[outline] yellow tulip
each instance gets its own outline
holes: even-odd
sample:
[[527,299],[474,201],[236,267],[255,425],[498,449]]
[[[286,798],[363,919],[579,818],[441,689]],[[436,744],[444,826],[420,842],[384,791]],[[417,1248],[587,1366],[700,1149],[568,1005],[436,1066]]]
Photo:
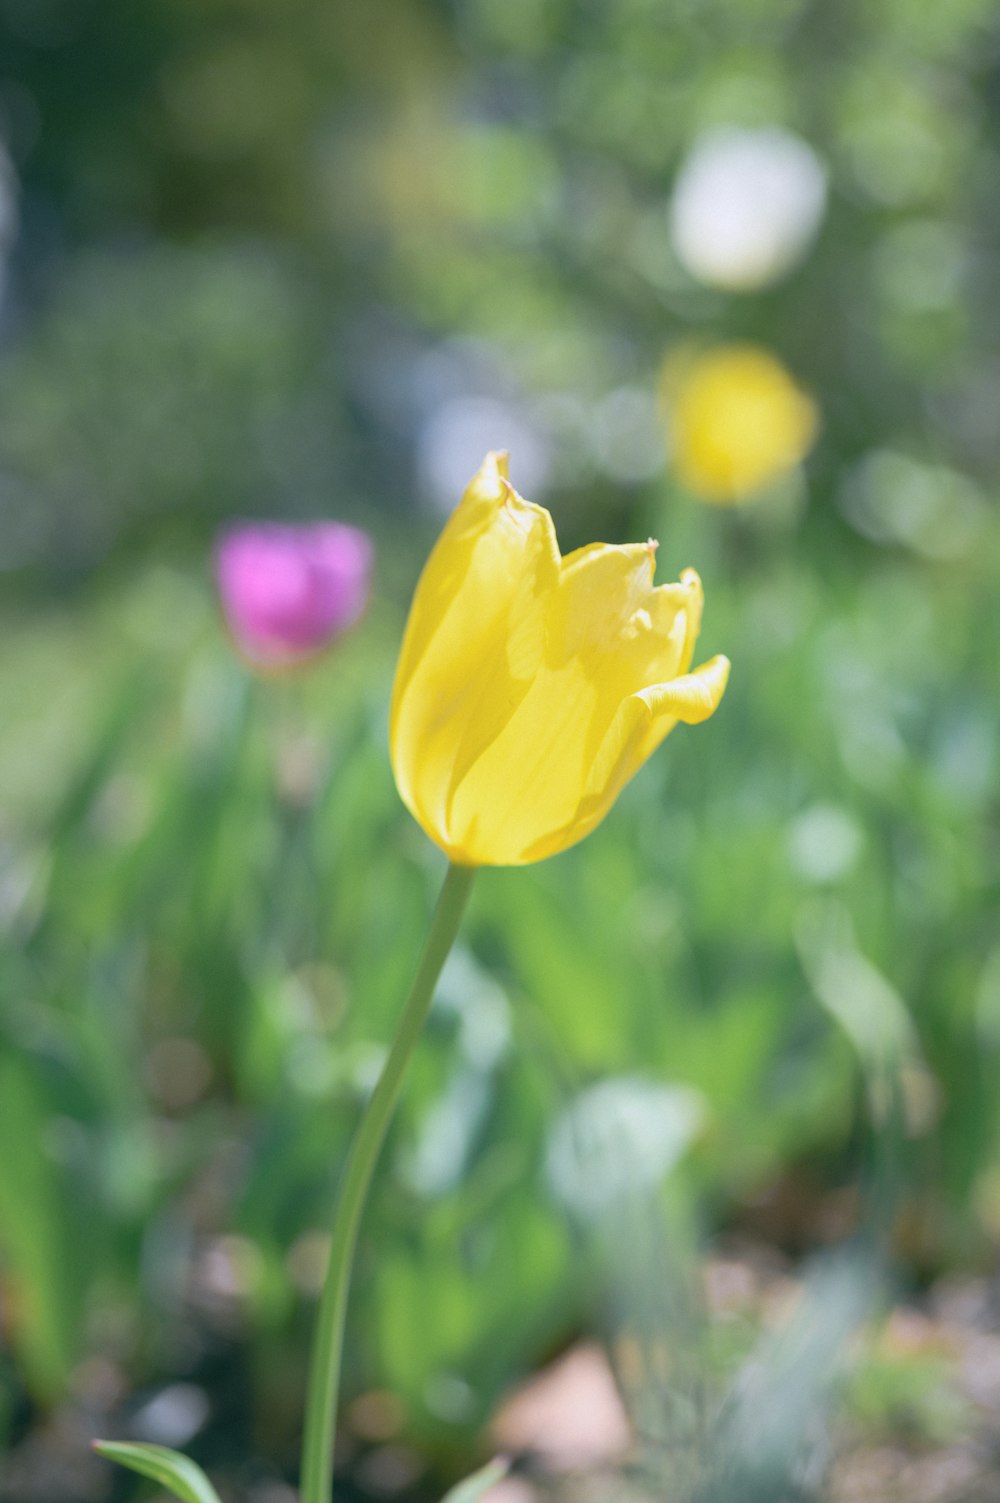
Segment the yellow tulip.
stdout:
[[819,424],[814,401],[799,388],[782,364],[766,350],[750,344],[731,344],[697,355],[681,353],[669,358],[664,367],[663,392],[672,432],[674,465],[680,482],[703,500],[724,504],[739,503],[766,487],[801,462],[813,444]]
[[520,865],[560,852],[588,834],[608,812],[620,791],[679,720],[692,725],[708,718],[720,704],[730,665],[721,655],[689,672],[702,615],[702,587],[696,572],[686,569],[679,582],[653,587],[655,544],[590,545],[562,558],[549,511],[522,499],[508,482],[506,455],[489,454],[445,528],[420,578],[408,621],[392,697],[390,740],[394,773],[402,799],[430,837],[460,866]]

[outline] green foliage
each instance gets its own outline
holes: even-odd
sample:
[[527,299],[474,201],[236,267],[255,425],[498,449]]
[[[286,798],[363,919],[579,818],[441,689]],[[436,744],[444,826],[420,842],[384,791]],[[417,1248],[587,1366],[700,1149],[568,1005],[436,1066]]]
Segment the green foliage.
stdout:
[[145,1444],[105,1442],[94,1442],[94,1449],[98,1454],[158,1483],[183,1503],[219,1503],[218,1495],[199,1467],[183,1455],[163,1447]]
[[[539,868],[484,874],[412,1075],[364,1226],[347,1356],[351,1391],[386,1385],[406,1404],[406,1432],[453,1461],[507,1385],[599,1309],[598,1277],[551,1179],[553,1127],[604,1078],[696,1092],[700,1124],[671,1184],[711,1226],[758,1214],[763,1195],[806,1183],[787,1241],[812,1243],[824,1191],[859,1176],[868,1126],[887,1129],[886,1081],[901,1074],[901,1252],[920,1274],[976,1261],[1000,1226],[1000,946],[1000,753],[996,376],[995,17],[985,0],[896,0],[849,16],[802,0],[595,3],[486,0],[123,5],[0,2],[3,131],[20,187],[21,239],[12,242],[0,368],[0,566],[16,585],[0,614],[0,1279],[5,1327],[22,1382],[43,1405],[65,1392],[83,1355],[110,1352],[135,1384],[186,1372],[235,1342],[259,1429],[284,1459],[299,1414],[307,1320],[339,1165],[419,952],[441,864],[397,802],[385,753],[386,700],[407,595],[437,522],[417,502],[440,498],[427,438],[448,403],[485,404],[492,444],[515,435],[513,481],[532,450],[564,544],[657,535],[663,577],[692,562],[707,585],[703,652],[728,651],[735,667],[725,706],[707,727],[677,731],[586,844]],[[210,536],[218,521],[247,512],[360,518],[380,543],[376,602],[355,636],[293,683],[252,681],[225,643],[209,583]],[[704,509],[675,486],[657,394],[663,359],[681,345],[736,337],[774,347],[818,402],[823,430],[807,471],[738,513]],[[698,133],[716,125],[787,127],[808,140],[830,177],[826,215],[812,250],[781,282],[743,296],[699,284],[679,263],[668,232],[671,190]]]
[[81,1338],[81,1306],[87,1280],[80,1272],[94,1276],[88,1259],[70,1261],[65,1255],[70,1228],[78,1229],[80,1217],[67,1208],[64,1176],[53,1170],[47,1150],[60,1125],[57,1113],[62,1103],[52,1090],[44,1088],[41,1065],[35,1070],[31,1061],[8,1055],[0,1061],[0,1207],[4,1252],[16,1332],[27,1375],[41,1394],[51,1399],[60,1394]]
[[[582,1317],[593,1298],[547,1169],[552,1124],[588,1083],[611,1076],[682,1085],[701,1096],[701,1123],[683,1175],[709,1206],[738,1206],[803,1156],[835,1167],[849,1150],[858,1108],[859,1066],[841,1030],[856,1028],[874,1111],[890,1045],[910,1058],[910,1162],[931,1241],[919,1254],[938,1263],[982,1235],[997,1137],[988,823],[993,785],[965,771],[998,743],[988,670],[961,642],[992,630],[989,600],[970,589],[948,619],[949,652],[936,648],[923,564],[872,561],[873,577],[827,576],[821,611],[782,552],[728,577],[721,562],[708,598],[708,649],[735,643],[733,696],[713,727],[674,735],[593,838],[558,861],[522,871],[485,873],[413,1072],[364,1230],[347,1381],[385,1383],[407,1400],[413,1425],[441,1439],[479,1423],[511,1377]],[[147,1334],[131,1360],[171,1368],[170,1326],[186,1277],[166,1251],[180,1241],[235,1257],[241,1304],[260,1357],[252,1366],[266,1403],[273,1343],[299,1343],[301,1303],[347,1138],[417,957],[441,864],[398,804],[384,752],[384,703],[397,624],[388,608],[296,685],[254,683],[229,658],[201,583],[159,567],[57,625],[48,613],[50,714],[45,773],[11,740],[4,780],[25,811],[11,855],[20,899],[9,915],[6,1130],[33,1149],[5,1162],[4,1198],[20,1195],[31,1215],[5,1218],[8,1271],[26,1267],[36,1288],[14,1330],[28,1374],[48,1392],[80,1351],[80,1321],[63,1307],[125,1301]],[[874,629],[888,591],[896,622],[911,619],[910,652]],[[956,693],[951,664],[964,657],[960,712],[950,728],[929,713]],[[139,600],[148,668],[140,690],[131,672]],[[857,990],[860,979],[893,999],[884,1023]],[[4,670],[3,697],[14,704],[23,682],[16,652]],[[86,1253],[69,1266],[43,1250],[69,1237]],[[717,545],[732,517],[703,520],[706,546]],[[956,955],[952,932],[958,892],[967,945]],[[92,708],[87,734],[73,736],[80,701]],[[36,1121],[55,1111],[61,1149]],[[181,1191],[194,1180],[207,1188],[193,1203]]]

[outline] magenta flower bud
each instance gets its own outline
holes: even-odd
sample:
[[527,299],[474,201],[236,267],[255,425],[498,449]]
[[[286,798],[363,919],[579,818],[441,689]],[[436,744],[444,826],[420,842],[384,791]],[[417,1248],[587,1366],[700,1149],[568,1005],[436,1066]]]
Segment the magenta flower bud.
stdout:
[[299,663],[318,653],[359,618],[368,598],[373,549],[369,535],[358,529],[335,521],[301,525],[267,523],[235,525],[220,537],[216,552],[217,579],[225,617],[238,648],[254,666],[275,670]]

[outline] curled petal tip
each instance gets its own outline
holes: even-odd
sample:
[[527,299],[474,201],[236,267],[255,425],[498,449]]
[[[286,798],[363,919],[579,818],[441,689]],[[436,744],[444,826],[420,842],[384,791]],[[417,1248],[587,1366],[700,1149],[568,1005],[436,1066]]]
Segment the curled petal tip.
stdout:
[[509,452],[505,450],[495,450],[488,452],[483,461],[482,471],[493,474],[502,480],[506,481],[509,473]]
[[711,717],[721,702],[728,682],[730,667],[729,659],[719,654],[690,672],[665,683],[653,686],[638,695],[651,717],[666,717],[696,726]]

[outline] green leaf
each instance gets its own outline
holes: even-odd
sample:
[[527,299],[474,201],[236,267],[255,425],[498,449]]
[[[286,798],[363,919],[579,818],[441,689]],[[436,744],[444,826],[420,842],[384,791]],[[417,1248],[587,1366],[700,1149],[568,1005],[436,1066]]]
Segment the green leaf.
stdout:
[[61,1393],[78,1350],[81,1310],[78,1281],[83,1265],[82,1250],[75,1240],[76,1259],[62,1255],[72,1228],[63,1173],[45,1149],[52,1108],[31,1060],[12,1054],[0,1059],[0,1254],[15,1295],[20,1317],[15,1335],[28,1379],[34,1391],[50,1401]]
[[509,1462],[503,1458],[497,1458],[480,1470],[451,1489],[441,1503],[477,1503],[490,1488],[502,1480],[509,1470]]
[[188,1458],[179,1453],[159,1445],[94,1441],[93,1448],[98,1454],[154,1481],[169,1491],[183,1503],[220,1503],[218,1495],[200,1468]]

